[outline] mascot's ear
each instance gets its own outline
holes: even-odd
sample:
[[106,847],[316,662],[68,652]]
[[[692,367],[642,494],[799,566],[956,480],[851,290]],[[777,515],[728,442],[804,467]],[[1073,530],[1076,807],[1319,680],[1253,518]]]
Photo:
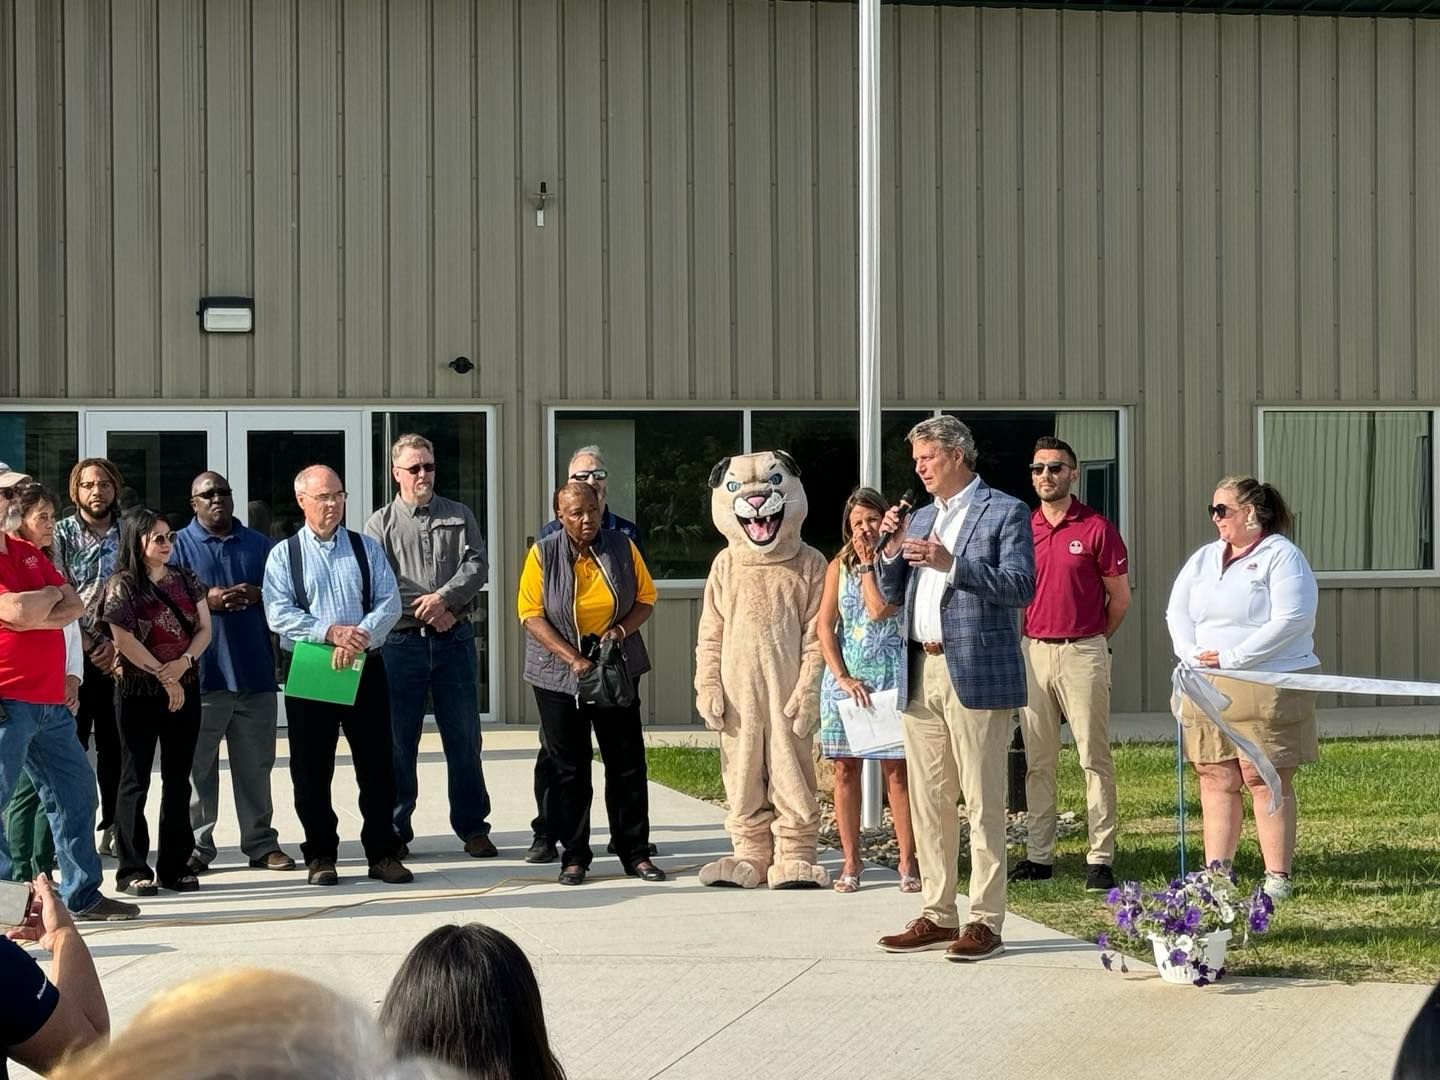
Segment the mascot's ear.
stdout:
[[787,451],[777,450],[772,453],[796,478],[800,478],[801,472],[793,457]]
[[725,474],[729,467],[732,458],[727,456],[717,463],[710,474],[708,482],[711,488],[717,488],[723,479]]

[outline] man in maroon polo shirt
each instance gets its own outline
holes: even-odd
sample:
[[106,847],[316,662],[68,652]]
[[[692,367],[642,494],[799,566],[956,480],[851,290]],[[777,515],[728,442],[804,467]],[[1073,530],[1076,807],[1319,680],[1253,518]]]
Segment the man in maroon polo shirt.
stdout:
[[1037,440],[1029,471],[1042,505],[1031,515],[1037,577],[1034,599],[1025,612],[1022,648],[1027,670],[1028,703],[1019,713],[1027,760],[1026,791],[1028,814],[1027,856],[1010,871],[1009,882],[1047,880],[1053,875],[1056,822],[1056,784],[1062,715],[1068,720],[1086,778],[1089,842],[1086,890],[1107,891],[1115,886],[1113,871],[1116,806],[1115,775],[1108,734],[1111,658],[1107,640],[1119,626],[1130,603],[1128,551],[1114,523],[1070,495],[1079,464],[1072,448],[1060,439],[1047,436]]

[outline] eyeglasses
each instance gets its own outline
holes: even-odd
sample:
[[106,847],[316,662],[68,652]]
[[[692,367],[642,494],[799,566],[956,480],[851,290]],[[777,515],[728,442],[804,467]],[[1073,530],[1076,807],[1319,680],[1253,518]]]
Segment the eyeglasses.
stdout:
[[342,490],[332,493],[319,493],[321,494],[301,493],[307,498],[322,506],[332,506],[342,502],[348,493]]
[[1067,463],[1051,461],[1052,462],[1037,462],[1029,464],[1029,470],[1032,475],[1038,476],[1048,472],[1051,475],[1057,475],[1070,467]]
[[1209,516],[1223,520],[1235,509],[1224,504],[1217,504],[1215,505],[1207,505],[1207,511]]
[[602,467],[598,469],[584,470],[578,471],[570,475],[570,480],[580,482],[586,482],[592,478],[600,480],[605,480],[608,475],[608,471]]
[[77,486],[81,491],[114,490],[114,483],[107,479],[106,480],[84,481],[79,482]]
[[436,466],[434,462],[423,462],[408,466],[402,467],[396,466],[413,476],[417,476],[423,473],[435,473]]
[[150,543],[161,545],[171,546],[174,542],[173,533],[167,533],[163,534],[152,534],[148,539]]
[[195,493],[192,498],[208,501],[233,497],[233,490],[229,488],[215,488]]

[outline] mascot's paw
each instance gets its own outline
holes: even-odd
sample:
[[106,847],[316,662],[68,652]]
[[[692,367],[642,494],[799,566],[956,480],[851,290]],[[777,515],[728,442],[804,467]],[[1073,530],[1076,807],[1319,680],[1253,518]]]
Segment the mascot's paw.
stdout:
[[803,740],[812,739],[820,728],[820,717],[817,711],[803,713],[800,717],[796,718],[792,724],[792,731],[796,737]]
[[806,889],[821,888],[829,885],[830,877],[824,867],[799,860],[784,860],[771,866],[767,874],[768,885],[771,890],[786,889]]
[[702,693],[697,695],[696,702],[696,709],[705,725],[709,730],[716,731],[724,730],[724,706],[723,695],[716,693]]
[[727,856],[702,867],[698,876],[702,885],[711,886],[749,888],[756,888],[764,878],[764,871],[745,860]]

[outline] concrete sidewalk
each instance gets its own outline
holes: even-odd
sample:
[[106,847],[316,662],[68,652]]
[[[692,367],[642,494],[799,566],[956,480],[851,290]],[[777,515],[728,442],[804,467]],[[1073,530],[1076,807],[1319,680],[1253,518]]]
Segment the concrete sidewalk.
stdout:
[[[1004,956],[970,966],[945,961],[941,953],[891,957],[873,943],[918,914],[917,898],[898,893],[893,871],[869,869],[857,894],[720,890],[700,887],[694,870],[727,849],[720,809],[652,784],[652,835],[674,880],[651,886],[623,876],[615,858],[598,855],[590,883],[571,889],[554,882],[559,866],[528,867],[521,857],[529,841],[534,733],[489,729],[485,760],[499,860],[470,860],[446,827],[445,772],[437,735],[424,737],[413,886],[385,886],[365,878],[352,770],[343,756],[334,781],[343,842],[339,888],[309,888],[301,875],[250,870],[239,853],[228,789],[222,811],[219,860],[196,894],[146,900],[144,921],[86,929],[118,1028],[155,992],[194,976],[238,964],[300,971],[375,1007],[404,954],[425,932],[445,922],[479,920],[501,928],[520,943],[536,965],[555,1048],[571,1080],[741,1077],[754,1080],[836,1077],[1144,1077],[1193,1073],[1210,1077],[1387,1077],[1401,1036],[1428,989],[1420,986],[1229,979],[1204,991],[1167,985],[1141,964],[1128,977],[1103,971],[1094,946],[1012,915],[1006,922]],[[298,857],[299,837],[282,743],[275,781],[277,826],[286,849]],[[607,841],[603,805],[596,801],[593,847],[601,854]],[[839,853],[826,853],[833,873]]]

